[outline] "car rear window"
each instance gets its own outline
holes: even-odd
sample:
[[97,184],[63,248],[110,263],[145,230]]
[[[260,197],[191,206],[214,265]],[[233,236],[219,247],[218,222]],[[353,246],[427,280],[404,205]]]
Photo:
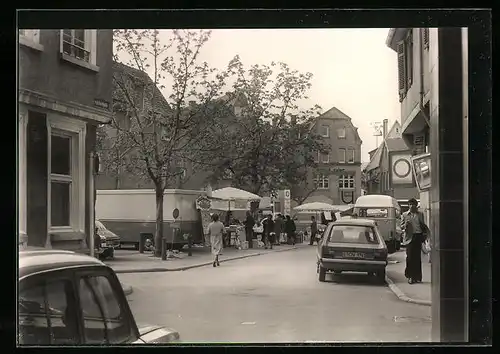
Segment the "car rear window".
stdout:
[[376,218],[387,218],[388,214],[388,209],[384,208],[360,208],[358,212],[359,217]]
[[328,243],[343,243],[350,244],[348,243],[363,244],[378,244],[379,242],[377,235],[372,227],[368,226],[346,225],[336,225],[331,228],[329,235]]

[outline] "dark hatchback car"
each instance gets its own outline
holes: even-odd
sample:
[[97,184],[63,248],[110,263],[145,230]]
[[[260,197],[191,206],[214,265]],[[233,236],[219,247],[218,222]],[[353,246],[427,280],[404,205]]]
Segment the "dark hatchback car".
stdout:
[[179,334],[175,331],[164,327],[147,325],[138,326],[129,307],[128,302],[121,285],[114,271],[96,258],[68,251],[50,250],[30,250],[19,252],[18,330],[18,344],[23,346],[95,345],[149,344],[178,342]]
[[317,260],[317,271],[319,275],[319,281],[324,282],[328,271],[334,272],[334,274],[339,274],[345,271],[362,272],[366,272],[370,275],[375,275],[380,282],[385,282],[385,271],[387,263],[388,251],[385,243],[377,228],[375,221],[364,219],[342,219],[328,225],[318,245]]

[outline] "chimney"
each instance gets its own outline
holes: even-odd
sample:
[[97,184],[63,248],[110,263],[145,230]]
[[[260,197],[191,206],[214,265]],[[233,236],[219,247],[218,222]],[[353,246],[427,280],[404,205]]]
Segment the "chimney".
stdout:
[[384,119],[383,122],[383,139],[385,139],[387,135],[388,131],[387,133],[388,125],[388,119]]

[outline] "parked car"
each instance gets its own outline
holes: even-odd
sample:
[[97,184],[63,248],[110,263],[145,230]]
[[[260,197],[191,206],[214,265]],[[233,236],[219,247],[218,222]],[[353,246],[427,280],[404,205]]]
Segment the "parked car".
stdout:
[[385,271],[387,263],[388,251],[384,240],[379,231],[375,221],[367,219],[354,219],[341,219],[335,222],[329,224],[321,240],[318,244],[317,261],[317,271],[319,275],[319,281],[324,282],[327,272],[332,272],[339,274],[345,271],[366,272],[370,275],[374,275],[378,278],[380,282],[385,282]]
[[19,252],[18,330],[18,345],[35,346],[50,345],[54,346],[69,345],[103,345],[169,343],[179,341],[179,333],[166,327],[149,325],[140,325],[136,323],[121,285],[114,271],[96,258],[68,251],[67,250],[28,250]]
[[111,231],[106,228],[99,220],[96,220],[95,223],[96,232],[100,238],[100,244],[98,248],[99,252],[99,256],[101,259],[110,258],[114,258],[114,250],[120,247],[121,241],[120,237]]

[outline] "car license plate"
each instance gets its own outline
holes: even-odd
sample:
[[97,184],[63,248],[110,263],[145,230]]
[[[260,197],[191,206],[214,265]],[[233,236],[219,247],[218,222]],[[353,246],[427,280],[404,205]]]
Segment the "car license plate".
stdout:
[[101,247],[105,248],[106,246],[107,248],[107,243],[101,243]]
[[360,252],[343,252],[343,257],[346,258],[365,258],[365,254]]

